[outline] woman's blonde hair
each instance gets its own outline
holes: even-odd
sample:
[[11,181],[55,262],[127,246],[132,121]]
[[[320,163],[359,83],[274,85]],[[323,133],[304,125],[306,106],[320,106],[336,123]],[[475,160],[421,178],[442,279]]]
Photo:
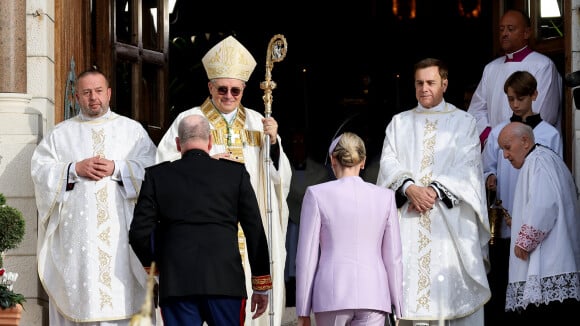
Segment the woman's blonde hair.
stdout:
[[332,157],[333,157],[343,166],[349,167],[354,166],[366,159],[366,150],[364,142],[359,136],[351,132],[345,132],[336,138],[332,143],[329,152]]

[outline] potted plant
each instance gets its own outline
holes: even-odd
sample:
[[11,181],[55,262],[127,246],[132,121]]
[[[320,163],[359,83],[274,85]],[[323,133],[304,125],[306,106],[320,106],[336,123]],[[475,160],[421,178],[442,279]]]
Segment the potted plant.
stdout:
[[[3,194],[0,193],[0,309],[0,325],[17,325],[20,318],[20,313],[23,309],[22,304],[26,301],[23,294],[13,292],[13,285],[18,277],[18,273],[10,272],[6,271],[3,266],[4,260],[4,254],[6,250],[13,249],[17,247],[23,239],[25,231],[25,221],[20,211],[10,206],[6,205],[6,200]],[[14,312],[17,319],[16,323],[4,323],[2,314]]]

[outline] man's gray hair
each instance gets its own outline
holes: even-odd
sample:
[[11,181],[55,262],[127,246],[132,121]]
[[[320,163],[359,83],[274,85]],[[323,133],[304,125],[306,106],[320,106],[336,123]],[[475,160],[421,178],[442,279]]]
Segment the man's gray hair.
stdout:
[[209,121],[204,116],[195,114],[184,117],[180,122],[178,128],[178,136],[182,144],[189,140],[189,139],[198,138],[205,141],[209,140],[210,132],[210,128]]

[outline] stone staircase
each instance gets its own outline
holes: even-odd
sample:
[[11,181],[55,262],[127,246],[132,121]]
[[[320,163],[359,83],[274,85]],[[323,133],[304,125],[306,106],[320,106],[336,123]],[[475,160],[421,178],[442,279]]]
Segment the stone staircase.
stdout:
[[281,326],[293,326],[297,325],[296,308],[294,307],[286,307],[283,313],[282,322]]
[[[298,325],[296,313],[296,308],[294,307],[286,307],[283,313],[282,322],[281,326],[293,326]],[[316,326],[315,320],[313,315],[311,315],[311,326]]]

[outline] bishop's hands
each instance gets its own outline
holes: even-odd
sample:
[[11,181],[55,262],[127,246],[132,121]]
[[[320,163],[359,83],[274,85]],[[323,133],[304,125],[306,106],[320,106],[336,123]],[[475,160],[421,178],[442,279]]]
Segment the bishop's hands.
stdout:
[[430,186],[425,187],[412,184],[406,189],[405,193],[410,202],[408,210],[411,211],[415,211],[419,213],[424,213],[432,209],[438,197],[436,191]]
[[228,159],[234,161],[235,161],[232,156],[231,153],[225,152],[221,153],[218,153],[211,156],[212,158],[217,159]]
[[100,156],[94,156],[75,163],[76,172],[78,176],[85,177],[95,181],[98,181],[105,177],[113,175],[115,169],[115,165],[114,161],[106,159]]
[[277,140],[277,135],[278,125],[276,121],[273,117],[269,117],[267,118],[262,118],[262,120],[264,131],[265,134],[269,135],[271,144],[275,144]]

